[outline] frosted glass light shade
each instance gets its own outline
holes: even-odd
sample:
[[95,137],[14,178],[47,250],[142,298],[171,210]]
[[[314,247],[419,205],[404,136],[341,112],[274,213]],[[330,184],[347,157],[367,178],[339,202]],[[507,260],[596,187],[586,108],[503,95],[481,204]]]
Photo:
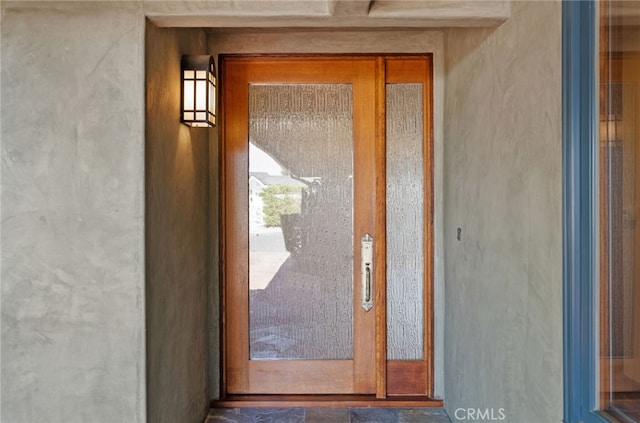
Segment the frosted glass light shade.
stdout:
[[606,120],[600,120],[600,135],[603,140],[612,142],[615,141],[620,141],[621,137],[621,128],[622,124],[621,117],[613,114],[608,115]]
[[215,65],[213,56],[209,55],[200,55],[196,56],[183,56],[181,63],[182,95],[181,110],[181,121],[187,125],[194,127],[213,127],[216,123],[216,80]]

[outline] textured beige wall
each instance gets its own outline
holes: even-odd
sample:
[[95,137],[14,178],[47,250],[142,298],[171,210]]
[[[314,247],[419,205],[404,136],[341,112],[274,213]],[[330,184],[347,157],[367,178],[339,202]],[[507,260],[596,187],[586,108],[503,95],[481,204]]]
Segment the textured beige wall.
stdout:
[[[1,420],[5,422],[146,422],[145,374],[144,149],[144,43],[145,7],[143,2],[2,2],[1,41],[1,235]],[[497,29],[447,30],[446,103],[442,31],[354,31],[309,32],[280,39],[266,33],[223,35],[215,33],[208,38],[213,52],[435,52],[436,227],[446,232],[436,231],[436,304],[444,318],[436,318],[436,345],[445,345],[445,351],[436,354],[438,393],[444,392],[451,413],[458,407],[505,407],[510,421],[552,422],[562,420],[561,293],[560,6],[558,2],[518,2],[512,2],[512,18]],[[180,158],[202,151],[182,126],[174,133]],[[189,161],[174,162],[176,175],[194,181],[182,166]],[[215,200],[217,169],[212,168],[211,200]],[[444,305],[444,248],[446,252],[446,315]],[[217,163],[217,147],[209,150],[211,163]],[[462,227],[462,241],[456,241],[456,227]],[[167,155],[157,163],[168,167]]]
[[[448,29],[445,36],[446,62],[445,130],[445,242],[446,254],[445,379],[447,408],[454,421],[457,408],[488,408],[505,408],[506,421],[522,423],[562,422],[562,313],[561,70],[561,5],[559,1],[514,1],[511,19],[496,29]],[[457,228],[461,228],[461,241],[456,240]]]
[[201,423],[207,413],[209,396],[207,372],[208,362],[207,310],[209,177],[209,128],[190,128],[180,122],[180,59],[183,54],[207,54],[207,38],[203,30],[159,28],[148,22],[146,32],[146,196],[146,322],[147,414],[149,422],[159,423],[166,422]]
[[144,18],[140,3],[40,4],[2,2],[1,40],[1,126],[2,172],[1,246],[2,250],[1,421],[6,423],[145,422],[144,311]]

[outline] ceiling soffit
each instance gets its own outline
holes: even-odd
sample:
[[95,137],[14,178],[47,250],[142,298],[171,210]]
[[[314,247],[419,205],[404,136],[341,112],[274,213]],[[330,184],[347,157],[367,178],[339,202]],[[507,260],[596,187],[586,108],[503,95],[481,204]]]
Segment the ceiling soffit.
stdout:
[[332,27],[355,28],[408,27],[420,28],[429,27],[487,27],[498,26],[510,16],[510,0],[371,0],[220,0],[172,1],[144,0],[145,13],[157,26],[231,28]]

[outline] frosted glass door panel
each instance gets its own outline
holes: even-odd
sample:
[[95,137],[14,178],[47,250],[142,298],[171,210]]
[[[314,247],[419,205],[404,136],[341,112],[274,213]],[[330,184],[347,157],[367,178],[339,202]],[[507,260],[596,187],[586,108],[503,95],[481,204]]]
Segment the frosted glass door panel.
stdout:
[[249,86],[249,266],[250,360],[302,359],[351,359],[353,355],[353,143],[352,90],[351,84],[298,84],[266,85],[254,84]]
[[424,211],[423,93],[423,86],[419,83],[402,83],[386,85],[387,129],[387,187],[387,317],[388,337],[387,354],[389,360],[416,360],[423,359],[424,351],[424,312],[423,308],[424,290]]

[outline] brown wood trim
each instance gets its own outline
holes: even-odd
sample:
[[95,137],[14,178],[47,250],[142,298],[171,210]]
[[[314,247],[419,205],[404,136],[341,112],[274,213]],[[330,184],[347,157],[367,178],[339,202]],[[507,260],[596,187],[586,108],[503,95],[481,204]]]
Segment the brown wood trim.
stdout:
[[382,399],[378,399],[373,395],[238,395],[229,397],[219,400],[212,400],[210,404],[212,408],[224,408],[228,407],[239,408],[260,408],[283,407],[287,408],[308,407],[318,408],[327,407],[331,408],[376,407],[441,407],[445,404],[442,400],[438,400],[425,397],[397,397]]
[[[226,149],[226,129],[225,120],[221,118],[226,112],[226,106],[224,100],[229,96],[224,90],[228,87],[222,83],[217,102],[219,108],[218,113],[217,120],[219,127],[219,135],[220,151],[219,155],[220,175],[219,191],[220,199],[219,211],[220,215],[219,226],[220,239],[219,254],[220,276],[219,286],[220,310],[220,367],[221,377],[220,383],[221,392],[227,392],[227,371],[226,367],[227,359],[226,347],[227,343],[226,318],[226,290],[225,286],[227,273],[226,268],[227,231],[226,218]],[[219,62],[219,76],[223,82],[226,77],[226,68],[223,62]]]
[[405,361],[397,360],[388,361],[387,366],[388,377],[387,380],[387,392],[389,396],[416,395],[416,393],[423,393],[427,391],[431,381],[428,379],[429,371],[426,360],[409,360]]
[[[374,372],[376,356],[375,330],[376,320],[375,312],[365,311],[361,306],[362,291],[360,258],[361,254],[361,239],[367,232],[373,237],[375,250],[379,233],[376,226],[376,190],[375,148],[371,148],[376,136],[375,109],[370,106],[376,103],[375,90],[375,81],[371,77],[375,74],[376,66],[375,59],[371,57],[362,57],[352,65],[355,73],[353,81],[353,135],[354,149],[353,154],[354,178],[353,211],[354,248],[355,258],[353,268],[354,272],[353,279],[354,289],[353,308],[354,386],[353,393],[374,393],[376,389],[376,372]],[[374,285],[375,283],[375,268],[378,264],[374,263]]]
[[426,392],[426,396],[433,396],[434,386],[434,371],[433,367],[434,343],[433,325],[434,321],[434,301],[433,297],[434,281],[434,238],[433,234],[434,216],[434,183],[433,179],[434,171],[433,108],[433,65],[432,56],[429,56],[426,63],[427,69],[426,79],[424,85],[424,94],[423,98],[424,104],[424,150],[427,157],[424,162],[425,213],[424,252],[425,274],[425,297],[424,301],[425,313],[425,330],[424,334],[425,344],[424,348],[427,365],[427,378],[428,384]]
[[314,394],[320,392],[328,394],[335,392],[353,392],[353,382],[354,362],[350,360],[332,360],[332,372],[327,372],[326,360],[286,360],[256,361],[248,360],[250,377],[249,390],[256,393],[270,394],[274,393],[283,394]]
[[[223,60],[225,75],[223,103],[225,112],[224,118],[225,132],[224,177],[225,181],[224,192],[225,203],[224,226],[224,269],[225,289],[224,294],[225,312],[231,307],[241,316],[248,316],[248,301],[237,300],[248,296],[248,237],[243,237],[243,229],[248,227],[248,215],[238,211],[246,208],[244,204],[247,189],[245,180],[236,176],[238,174],[245,175],[248,171],[247,150],[248,128],[240,122],[228,119],[227,116],[247,116],[249,107],[246,102],[232,101],[237,96],[248,98],[248,87],[241,82],[245,72],[234,63]],[[237,334],[249,334],[249,319],[227,318],[224,323],[226,359],[226,390],[233,392],[245,392],[249,387],[248,369],[244,366],[244,357],[249,357],[248,337],[238,337]]]
[[227,59],[232,59],[236,62],[243,61],[254,61],[261,58],[272,59],[311,60],[325,59],[330,61],[338,59],[376,59],[381,57],[385,59],[411,59],[432,58],[433,53],[386,53],[382,54],[376,53],[225,53],[218,56],[220,62]]
[[386,96],[385,63],[384,58],[380,57],[376,59],[376,132],[375,136],[376,186],[376,227],[377,237],[375,245],[375,302],[374,308],[376,320],[376,363],[375,367],[376,377],[376,398],[386,398],[387,374],[386,376],[387,348],[386,283]]

